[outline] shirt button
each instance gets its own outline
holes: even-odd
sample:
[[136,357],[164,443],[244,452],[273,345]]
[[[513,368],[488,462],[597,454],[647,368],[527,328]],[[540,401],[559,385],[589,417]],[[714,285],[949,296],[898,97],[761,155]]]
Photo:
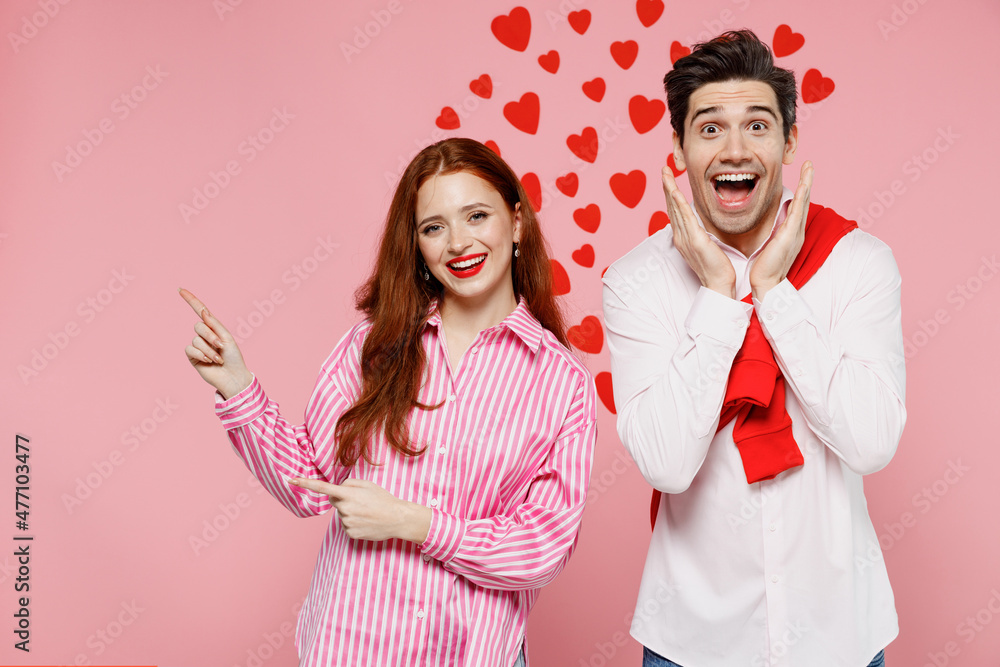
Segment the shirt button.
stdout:
[[800,376],[804,373],[800,367],[796,367],[793,372],[794,372],[794,375],[799,376]]
[[435,498],[431,498],[429,502],[430,506],[433,507],[437,507],[438,505],[438,500]]
[[773,523],[772,522],[769,526],[769,530],[772,532],[776,531],[776,525]]
[[779,581],[779,577],[777,575],[773,575],[771,578],[771,580],[773,583],[777,583]]
[[446,447],[442,446],[440,446],[437,451],[438,451],[439,454],[445,454],[447,450],[446,451]]
[[421,609],[419,609],[416,614],[416,615],[418,619],[423,619],[425,616],[425,612]]
[[475,347],[471,349],[472,354],[476,354],[478,351],[478,347]]
[[748,322],[745,320],[739,320],[738,319],[737,324],[739,328],[745,328],[748,326]]
[[775,319],[775,315],[773,311],[769,312],[765,315],[765,319],[768,321],[772,321]]
[[457,398],[456,395],[453,394],[449,396],[448,399],[450,402],[454,402]]
[[432,558],[426,555],[425,555],[423,556],[422,557],[423,561],[426,563],[430,562],[431,559]]

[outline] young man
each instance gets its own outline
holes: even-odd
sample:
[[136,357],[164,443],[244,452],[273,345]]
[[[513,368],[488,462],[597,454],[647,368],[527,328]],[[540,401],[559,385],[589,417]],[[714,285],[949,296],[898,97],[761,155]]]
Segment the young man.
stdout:
[[795,77],[775,65],[769,49],[750,31],[729,32],[696,48],[665,76],[676,165],[687,170],[694,208],[678,189],[669,167],[661,173],[671,225],[644,241],[609,268],[604,277],[604,307],[618,415],[618,433],[647,481],[654,487],[654,526],[631,633],[645,648],[643,665],[862,667],[882,664],[882,650],[898,633],[893,596],[863,493],[862,476],[883,468],[893,456],[905,422],[903,348],[900,319],[900,276],[889,248],[831,210],[808,203],[814,168],[805,162],[794,194],[782,184],[782,166],[792,164],[797,146]]

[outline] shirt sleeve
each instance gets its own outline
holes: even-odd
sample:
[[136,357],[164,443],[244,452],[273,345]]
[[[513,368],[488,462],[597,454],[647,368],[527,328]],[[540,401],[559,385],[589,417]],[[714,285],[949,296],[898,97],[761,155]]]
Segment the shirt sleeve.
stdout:
[[[745,336],[752,311],[750,304],[728,298],[704,287],[699,288],[683,323],[673,321],[665,308],[656,313],[647,298],[632,289],[617,289],[618,285],[628,285],[611,267],[606,274],[603,301],[619,436],[643,476],[654,488],[667,493],[680,493],[688,488],[704,461],[717,429],[731,366]],[[660,295],[664,301],[671,301],[671,295]]]
[[[334,431],[338,418],[350,405],[340,385],[360,346],[355,344],[356,328],[342,339],[321,370],[305,411],[305,423],[297,425],[291,424],[281,415],[278,404],[267,397],[255,375],[248,388],[227,400],[215,393],[216,412],[226,430],[232,446],[250,471],[283,506],[299,517],[316,516],[332,508],[328,496],[290,485],[287,480],[299,477],[339,483],[346,477],[346,470],[337,464]],[[333,471],[330,477],[323,471]]]
[[837,282],[830,327],[821,326],[807,302],[787,279],[768,292],[762,302],[755,301],[758,317],[784,377],[800,404],[810,430],[854,471],[860,474],[872,473],[886,466],[894,454],[905,423],[905,379],[900,298],[901,279],[890,249],[875,238],[855,230],[841,241],[837,270],[844,278]]
[[440,561],[446,569],[486,588],[516,590],[540,588],[553,580],[561,571],[574,551],[587,495],[596,435],[596,391],[590,374],[581,372],[570,409],[559,434],[548,455],[535,475],[524,500],[509,513],[478,520],[468,520],[434,508],[428,535],[420,548],[424,554]]

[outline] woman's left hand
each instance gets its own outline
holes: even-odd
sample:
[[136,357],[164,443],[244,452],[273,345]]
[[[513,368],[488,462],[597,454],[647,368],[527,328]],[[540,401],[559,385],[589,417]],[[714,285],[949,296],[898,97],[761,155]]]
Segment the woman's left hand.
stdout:
[[363,540],[380,541],[396,538],[412,541],[419,544],[425,541],[430,527],[431,512],[430,508],[397,498],[375,483],[365,480],[350,478],[339,485],[313,479],[296,478],[289,480],[291,484],[327,495],[338,514],[342,527],[349,537]]

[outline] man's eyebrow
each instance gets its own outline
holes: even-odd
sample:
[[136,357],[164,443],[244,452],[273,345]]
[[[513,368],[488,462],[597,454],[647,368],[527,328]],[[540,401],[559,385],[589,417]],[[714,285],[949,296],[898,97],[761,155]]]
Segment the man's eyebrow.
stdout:
[[[474,209],[481,208],[494,209],[491,205],[481,202],[475,202],[465,205],[458,210],[462,213],[465,213]],[[440,215],[433,215],[435,216],[430,216],[418,222],[418,227],[430,222],[445,219]]]
[[[770,107],[761,105],[753,105],[746,108],[745,114],[762,113],[766,113],[776,120],[778,120],[775,110]],[[721,111],[721,107],[717,105],[715,106],[701,108],[695,113],[691,120],[693,125],[694,122],[700,115],[716,113]]]

